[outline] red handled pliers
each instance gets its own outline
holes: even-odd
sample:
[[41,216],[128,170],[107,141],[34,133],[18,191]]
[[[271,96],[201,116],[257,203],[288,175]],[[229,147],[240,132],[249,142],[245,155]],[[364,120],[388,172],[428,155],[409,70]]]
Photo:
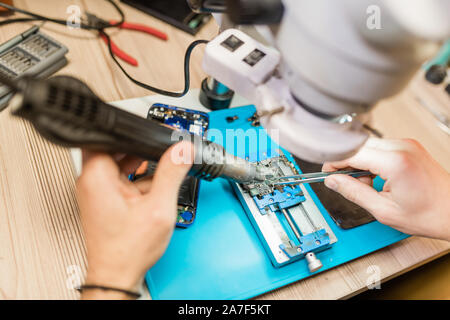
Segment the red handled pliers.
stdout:
[[[167,34],[161,31],[151,27],[142,24],[134,23],[124,22],[116,27],[118,28],[143,32],[156,37],[163,40],[167,40],[168,38]],[[122,50],[110,39],[111,47],[113,54],[125,62],[134,66],[138,66],[138,61],[134,58]],[[92,25],[116,24],[118,22],[110,19],[109,23],[103,20],[92,14],[86,13],[88,19],[88,23]],[[107,45],[108,43],[108,39],[104,31],[99,32],[100,36]]]

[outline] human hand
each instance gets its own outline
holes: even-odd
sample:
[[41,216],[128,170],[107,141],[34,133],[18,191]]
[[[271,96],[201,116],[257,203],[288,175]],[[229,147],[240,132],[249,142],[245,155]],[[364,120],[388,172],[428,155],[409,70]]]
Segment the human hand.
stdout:
[[[83,157],[83,171],[77,182],[77,195],[87,249],[88,270],[85,283],[117,288],[135,292],[138,291],[145,272],[161,257],[168,245],[176,222],[177,202],[179,188],[191,165],[190,161],[193,147],[190,143],[182,142],[167,150],[160,160],[153,178],[145,178],[133,183],[127,180],[127,175],[140,165],[138,160],[127,157],[117,162],[109,154],[84,152]],[[82,298],[127,298],[124,294],[90,289],[83,292]]]
[[355,178],[344,175],[333,175],[325,178],[325,186],[339,193],[349,200],[366,209],[380,222],[408,234],[443,239],[450,241],[450,174],[436,162],[420,144],[414,140],[393,140],[370,138],[356,155],[346,160],[328,163],[324,164],[322,170],[327,172],[349,167],[364,170],[368,170],[386,180],[382,191],[378,192],[372,188],[372,177]]

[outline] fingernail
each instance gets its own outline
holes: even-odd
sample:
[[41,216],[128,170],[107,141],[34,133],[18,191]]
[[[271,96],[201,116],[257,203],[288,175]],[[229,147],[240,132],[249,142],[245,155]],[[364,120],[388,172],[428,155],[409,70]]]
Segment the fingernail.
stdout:
[[325,179],[324,183],[327,188],[328,186],[328,188],[333,190],[337,190],[338,184],[337,186],[337,182],[333,179]]

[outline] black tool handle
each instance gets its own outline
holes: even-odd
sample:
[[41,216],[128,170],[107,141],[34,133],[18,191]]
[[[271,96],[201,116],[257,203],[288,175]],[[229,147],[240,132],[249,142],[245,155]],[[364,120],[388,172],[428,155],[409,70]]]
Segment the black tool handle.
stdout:
[[91,90],[78,80],[70,77],[55,77],[48,81],[37,81],[30,79],[24,79],[19,83],[21,100],[14,106],[13,113],[32,122],[39,132],[52,142],[68,147],[74,147],[107,152],[119,152],[134,155],[148,160],[157,161],[168,148],[182,139],[192,141],[195,146],[194,164],[190,174],[206,180],[211,180],[222,175],[224,168],[223,162],[210,160],[223,157],[225,152],[223,147],[186,132],[181,132],[171,127],[152,120],[148,120],[110,105],[100,100]]
[[62,78],[54,78],[50,81],[38,81],[28,80],[21,95],[23,100],[13,113],[31,121],[41,133],[54,142],[69,147],[78,147],[89,148],[104,151],[129,151],[133,154],[147,159],[158,160],[164,151],[177,141],[171,141],[172,134],[174,129],[140,117],[112,106],[102,101],[86,88],[81,89],[82,84],[75,79],[64,77]]

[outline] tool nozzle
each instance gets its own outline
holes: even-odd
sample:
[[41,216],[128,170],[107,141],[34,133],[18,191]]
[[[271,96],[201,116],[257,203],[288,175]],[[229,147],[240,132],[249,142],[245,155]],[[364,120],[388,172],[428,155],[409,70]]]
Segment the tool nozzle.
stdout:
[[219,177],[234,181],[240,183],[250,183],[256,181],[263,181],[272,176],[273,172],[268,168],[235,156],[225,151],[221,145],[207,141],[201,141],[198,137],[195,144],[195,157],[194,164],[191,170],[192,175],[205,180],[212,180]]

